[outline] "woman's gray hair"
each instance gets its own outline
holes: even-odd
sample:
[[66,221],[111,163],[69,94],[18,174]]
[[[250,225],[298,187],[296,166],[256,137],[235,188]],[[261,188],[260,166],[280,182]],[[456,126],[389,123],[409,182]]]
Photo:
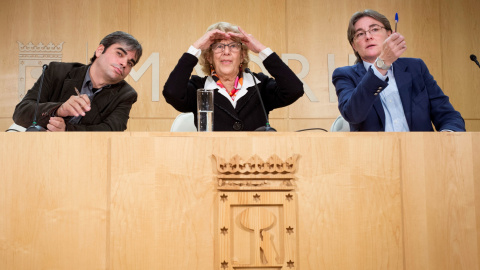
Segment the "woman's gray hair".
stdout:
[[[210,46],[208,49],[202,50],[201,54],[199,58],[199,63],[202,68],[202,72],[207,75],[210,75],[211,71],[210,65],[214,63],[210,63],[208,59],[212,57],[213,53],[212,49]],[[238,26],[236,26],[226,22],[220,22],[213,24],[207,28],[206,32],[208,32],[217,29],[226,33],[230,32],[237,33],[242,33],[238,30]],[[250,60],[248,54],[249,50],[247,46],[242,43],[242,47],[241,52],[243,54],[242,69],[247,68]],[[236,38],[231,38],[235,41],[242,42]],[[220,41],[221,40],[217,40],[213,43]]]
[[[390,23],[388,19],[383,15],[377,12],[378,11],[371,10],[365,9],[367,10],[357,12],[353,14],[349,22],[349,24],[347,32],[348,42],[349,40],[350,45],[352,45],[354,41],[355,31],[355,25],[357,21],[364,17],[370,17],[380,22],[384,26],[387,31],[392,31]],[[359,54],[354,50],[355,55],[357,58],[355,62],[356,63],[362,62],[362,60]]]

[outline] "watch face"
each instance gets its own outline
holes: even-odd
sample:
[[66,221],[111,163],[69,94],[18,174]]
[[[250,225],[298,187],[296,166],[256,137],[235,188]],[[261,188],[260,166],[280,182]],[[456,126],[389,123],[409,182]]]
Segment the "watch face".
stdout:
[[376,63],[377,67],[379,67],[381,69],[387,70],[390,68],[385,65],[383,60],[379,58],[377,58]]

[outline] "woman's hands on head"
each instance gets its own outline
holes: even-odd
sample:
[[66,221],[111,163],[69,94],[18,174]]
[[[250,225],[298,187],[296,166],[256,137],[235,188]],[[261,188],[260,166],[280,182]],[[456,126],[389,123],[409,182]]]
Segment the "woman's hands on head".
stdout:
[[258,53],[266,48],[263,44],[256,39],[250,34],[247,34],[241,27],[237,27],[241,33],[231,33],[233,32],[227,33],[232,37],[237,38],[241,40],[241,42],[247,46],[249,50],[253,51],[254,53]]
[[220,30],[216,29],[215,29],[205,33],[203,36],[194,43],[193,42],[193,47],[194,47],[201,50],[205,50],[209,48],[209,46],[211,46],[215,40],[218,40],[229,39],[231,33],[226,33]]
[[205,50],[209,48],[216,40],[224,40],[236,38],[237,39],[248,47],[248,49],[255,53],[258,53],[266,48],[263,44],[256,39],[250,34],[248,34],[240,27],[238,27],[240,33],[228,32],[226,33],[220,30],[216,29],[207,32],[199,39],[194,43],[193,42],[193,47],[201,50]]

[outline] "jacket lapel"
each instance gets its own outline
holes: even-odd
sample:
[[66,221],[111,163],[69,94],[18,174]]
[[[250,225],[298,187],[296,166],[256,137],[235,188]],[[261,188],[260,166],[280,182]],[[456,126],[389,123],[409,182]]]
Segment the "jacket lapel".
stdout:
[[[381,121],[382,128],[386,127],[385,126],[385,113],[380,98],[376,98],[378,99],[374,102],[373,106],[377,114],[377,115]],[[366,74],[367,72],[363,63],[362,61],[354,66],[354,68],[358,75],[358,79],[357,86]]]
[[80,91],[81,91],[82,85],[87,71],[89,66],[83,66],[81,67],[75,68],[70,71],[67,76],[67,77],[64,82],[62,90],[62,95],[60,98],[61,101],[65,101],[69,99],[71,95],[76,95],[76,93],[74,89],[76,88]]
[[235,110],[238,113],[240,113],[244,107],[248,104],[249,104],[250,100],[252,97],[257,95],[256,89],[254,87],[250,87],[249,89],[248,87],[248,92],[237,101],[237,104]]
[[95,117],[100,117],[104,111],[104,109],[108,107],[109,103],[111,103],[115,98],[118,93],[120,88],[124,85],[124,81],[111,86],[110,88],[104,88],[97,94],[95,96],[91,103],[91,111],[84,116],[84,120],[87,121],[94,122]]
[[403,63],[401,59],[399,59],[393,63],[394,67],[393,71],[394,73],[395,79],[401,100],[407,122],[410,129],[412,128],[412,95],[411,91],[412,87],[412,76],[407,70],[408,66]]

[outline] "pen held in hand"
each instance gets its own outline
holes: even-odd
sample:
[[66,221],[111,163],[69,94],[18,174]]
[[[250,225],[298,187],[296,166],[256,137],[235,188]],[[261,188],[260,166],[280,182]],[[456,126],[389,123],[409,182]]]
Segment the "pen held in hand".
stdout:
[[[77,97],[81,98],[81,94],[80,93],[76,87],[74,87],[74,89],[77,95]],[[90,110],[90,106],[88,104],[87,107],[83,107],[88,110],[85,111],[89,111]],[[81,115],[84,116],[84,113]]]
[[395,32],[397,32],[398,17],[398,13],[396,13],[395,16]]

